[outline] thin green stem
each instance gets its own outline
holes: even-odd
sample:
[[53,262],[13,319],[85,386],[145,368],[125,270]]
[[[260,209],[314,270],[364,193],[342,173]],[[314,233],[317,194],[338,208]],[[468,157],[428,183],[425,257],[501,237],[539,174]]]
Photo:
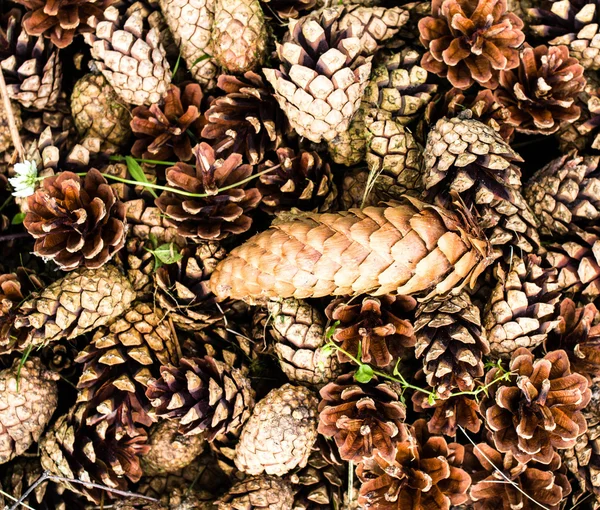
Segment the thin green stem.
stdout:
[[14,198],[12,194],[0,205],[0,211],[2,211]]
[[[175,166],[178,162],[164,161],[147,159],[137,158],[131,158],[140,163],[155,164],[153,165],[160,164],[158,165]],[[111,155],[108,160],[122,162],[126,161],[126,157],[121,155]]]

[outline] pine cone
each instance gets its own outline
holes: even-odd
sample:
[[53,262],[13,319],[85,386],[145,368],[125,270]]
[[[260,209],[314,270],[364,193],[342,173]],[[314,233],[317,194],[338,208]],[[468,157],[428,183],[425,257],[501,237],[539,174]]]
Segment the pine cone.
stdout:
[[[345,299],[338,299],[331,302],[325,310],[328,319],[338,325],[331,338],[335,342],[340,344],[341,349],[354,357],[360,357],[363,362],[382,367],[388,366],[393,360],[399,358],[406,348],[414,347],[416,340],[410,319],[417,303],[412,297],[384,295],[379,298],[367,297],[363,298],[362,302],[347,303]],[[341,363],[351,362],[351,358],[338,349],[337,356]]]
[[164,100],[164,107],[154,103],[149,107],[143,105],[135,108],[131,113],[131,128],[137,139],[131,150],[133,155],[140,158],[164,161],[174,157],[182,161],[189,161],[192,157],[192,142],[189,132],[199,135],[199,123],[201,103],[203,96],[200,86],[194,82],[181,87],[171,84],[167,90]]
[[53,342],[43,347],[40,352],[40,358],[45,366],[52,371],[60,374],[62,378],[70,379],[71,377],[75,376],[78,371],[75,362],[78,352],[76,345],[67,340],[62,340],[57,342]]
[[489,354],[490,347],[481,324],[479,309],[473,305],[468,294],[464,292],[443,301],[434,300],[428,303],[419,305],[416,312],[417,319],[414,325],[416,337],[415,357],[419,358],[423,357],[423,367],[427,382],[440,398],[448,398],[453,390],[464,391],[472,391],[475,387],[476,379],[484,376],[484,366],[482,357]]
[[497,282],[485,307],[483,318],[483,325],[487,333],[493,355],[505,357],[520,347],[535,348],[544,341],[548,333],[558,324],[555,314],[555,306],[561,297],[556,280],[556,271],[540,267],[541,257],[530,255],[523,259],[514,255],[509,264],[499,263],[495,269],[495,278]]
[[263,13],[258,0],[215,0],[214,9],[214,20],[211,30],[213,56],[217,64],[221,66],[226,72],[242,74],[255,69],[263,64],[267,55],[267,46],[268,34]]
[[85,40],[91,47],[91,53],[97,67],[119,95],[126,103],[140,105],[150,105],[161,102],[168,90],[171,79],[171,72],[164,48],[160,42],[160,34],[156,28],[150,28],[141,11],[137,10],[130,15],[121,16],[117,9],[111,5],[104,12],[104,22],[94,18],[94,33],[85,34]]
[[565,46],[546,46],[542,45],[535,48],[527,47],[521,50],[521,61],[516,71],[502,71],[500,75],[500,86],[495,93],[496,99],[510,111],[510,117],[507,122],[515,127],[516,132],[547,135],[557,132],[561,125],[576,121],[580,115],[580,109],[576,104],[577,94],[583,90],[585,83],[583,68],[575,58],[569,57],[569,49]]
[[[0,153],[5,153],[14,145],[10,134],[7,113],[3,105],[0,108]],[[21,131],[23,124],[21,114],[21,108],[18,102],[11,101],[11,108],[17,129]]]
[[404,424],[406,408],[400,400],[399,389],[387,382],[379,382],[376,377],[366,384],[357,382],[353,378],[354,374],[345,374],[320,390],[321,400],[319,404],[320,418],[318,432],[323,435],[334,439],[342,459],[359,463],[375,454],[390,460],[395,457],[398,443],[407,440],[408,432]]
[[[520,347],[513,352],[509,367],[510,373],[509,379],[500,381],[489,390],[489,395],[482,403],[482,412],[485,416],[487,426],[491,431],[496,449],[503,453],[511,453],[518,462],[525,463],[534,460],[543,464],[551,464],[555,449],[572,448],[576,443],[576,439],[586,431],[587,427],[581,411],[588,403],[591,397],[587,379],[582,375],[571,372],[567,354],[561,350],[550,352],[541,359],[534,360],[534,355],[524,347]],[[494,368],[486,374],[486,385],[495,380],[502,374],[499,368]]]
[[[477,277],[484,270],[489,247],[467,213],[458,203],[455,207],[455,213],[407,197],[403,204],[392,207],[372,207],[333,214],[306,213],[280,219],[275,225],[232,250],[227,258],[219,264],[211,277],[211,288],[218,298],[249,299],[253,300],[271,297],[294,297],[300,299],[330,295],[352,295],[367,292],[379,295],[394,293],[406,295],[429,292],[427,299],[452,290],[456,292]],[[280,254],[283,244],[294,246],[293,253]],[[420,224],[427,224],[427,232],[421,230]],[[408,263],[405,254],[410,252],[411,256]],[[334,246],[329,239],[335,239]]]
[[[59,417],[40,441],[42,467],[59,476],[88,481],[109,486],[121,490],[127,490],[128,481],[137,482],[143,476],[139,458],[148,452],[147,433],[141,428],[136,428],[128,434],[118,433],[116,427],[105,422],[105,426],[95,427],[86,425],[85,406],[74,406],[65,414]],[[97,488],[62,482],[70,490],[83,495],[97,504],[106,497],[115,497],[114,493],[104,492]]]
[[125,206],[118,199],[106,180],[97,169],[90,169],[83,179],[71,172],[63,172],[58,175],[44,179],[42,187],[28,198],[28,210],[23,223],[28,232],[35,238],[34,253],[39,256],[54,260],[61,269],[71,270],[81,266],[91,269],[98,269],[108,262],[125,244],[126,227]]
[[280,302],[272,301],[268,303],[269,320],[268,324],[270,332],[276,341],[274,348],[280,362],[281,369],[291,382],[320,387],[336,378],[341,370],[336,358],[322,349],[326,341],[325,334],[325,317],[318,309],[303,301],[290,298]]
[[114,90],[102,75],[87,74],[75,83],[71,98],[71,107],[76,128],[84,142],[89,138],[98,139],[101,151],[110,154],[117,153],[121,147],[127,143],[131,134],[129,123],[130,114],[125,105],[121,104],[120,99]]
[[279,388],[272,390],[255,406],[250,419],[246,422],[235,450],[235,464],[238,469],[250,475],[258,475],[264,472],[269,475],[282,476],[298,466],[305,467],[317,434],[317,399],[311,391],[303,387],[286,384]]
[[[321,212],[328,212],[336,208],[337,189],[329,164],[325,161],[315,152],[301,151],[296,155],[293,149],[285,148],[279,148],[276,152],[279,161],[278,168],[260,176],[257,186],[262,195],[261,208],[270,214],[276,214],[281,211],[288,211],[293,207],[304,211]],[[258,167],[260,172],[277,164],[271,161],[267,161]]]
[[277,47],[278,58],[281,62],[280,70],[264,69],[264,74],[275,90],[275,97],[297,133],[316,143],[331,140],[338,134],[347,130],[351,119],[358,107],[371,70],[371,57],[363,57],[360,38],[364,31],[364,26],[352,25],[345,30],[339,28],[339,19],[345,12],[342,7],[328,9],[306,16],[300,20],[291,20],[283,44]]
[[540,220],[540,233],[547,236],[567,236],[580,227],[584,228],[589,225],[594,225],[600,215],[600,172],[596,172],[600,162],[600,156],[591,156],[581,157],[574,153],[569,153],[553,160],[533,175],[525,188],[524,194],[527,201],[536,215]]
[[398,444],[398,450],[395,458],[388,461],[376,454],[371,467],[360,463],[356,473],[363,483],[360,489],[358,503],[368,508],[376,508],[382,510],[399,510],[407,508],[435,508],[446,510],[468,501],[467,491],[471,483],[471,478],[461,467],[465,452],[464,447],[456,442],[448,444],[444,438],[439,436],[431,436],[427,433],[425,420],[417,420],[414,425],[411,438]]
[[97,270],[81,269],[67,274],[35,294],[21,305],[15,324],[15,328],[28,328],[28,340],[34,345],[40,345],[63,338],[72,339],[107,324],[127,310],[134,299],[135,295],[128,280],[113,266],[108,265]]
[[150,382],[159,376],[159,367],[171,363],[177,363],[180,354],[176,335],[171,324],[165,314],[160,308],[144,303],[136,303],[121,317],[115,320],[106,328],[101,328],[96,331],[90,343],[77,355],[76,362],[84,365],[77,386],[79,390],[78,403],[86,402],[88,424],[93,425],[106,419],[129,430],[134,430],[136,424],[150,426],[153,420],[149,415],[151,407],[144,394]]
[[353,208],[357,208],[361,209],[368,206],[375,205],[379,202],[377,198],[369,187],[371,180],[369,171],[359,169],[355,169],[344,174],[344,179],[342,185],[342,192],[340,196],[340,202],[343,210],[348,211]]
[[34,443],[38,441],[56,408],[58,401],[58,389],[55,381],[59,379],[58,375],[46,369],[41,363],[41,359],[32,357],[23,363],[21,359],[15,359],[10,367],[0,371],[0,442],[2,446],[0,450],[0,465],[22,454]]
[[59,6],[51,4],[49,6],[46,0],[19,0],[16,2],[25,6],[28,10],[22,21],[23,28],[30,36],[46,36],[59,48],[65,48],[71,44],[75,35],[79,33],[83,33],[92,31],[89,18],[94,17],[102,19],[102,13],[113,1],[109,0],[63,0]]
[[263,475],[251,477],[237,483],[220,499],[216,503],[218,506],[218,510],[259,509],[276,510],[292,510],[294,499],[292,488],[288,482],[279,478]]
[[154,275],[155,289],[155,299],[166,310],[170,312],[170,317],[179,329],[189,331],[195,331],[200,327],[216,320],[222,315],[215,305],[215,297],[209,290],[209,279],[218,262],[226,257],[226,252],[219,243],[210,241],[198,244],[195,248],[184,248],[180,253],[182,257],[175,263],[162,266],[156,270]]
[[150,241],[153,236],[157,243],[164,244],[173,243],[181,248],[186,245],[186,240],[182,236],[178,235],[176,227],[172,226],[157,207],[148,207],[143,199],[136,199],[125,202],[127,221],[131,228],[131,237],[136,237],[143,241]]
[[[36,10],[28,13],[22,18],[20,9],[12,9],[0,20],[0,61],[7,86],[7,90],[10,98],[16,101],[26,108],[41,110],[51,107],[58,101],[62,82],[62,66],[58,50],[53,43],[44,40],[38,30],[34,30],[36,34],[31,33],[31,17],[41,17],[46,16],[43,10],[46,0],[24,0],[20,3]],[[82,1],[83,6],[92,5]]]
[[319,3],[318,0],[263,0],[267,11],[267,15],[273,12],[283,19],[296,18],[300,17],[300,13],[306,11],[310,11]]
[[260,75],[253,72],[246,72],[242,78],[223,74],[218,77],[217,87],[225,92],[225,96],[214,98],[204,116],[206,123],[201,134],[203,138],[213,140],[213,148],[221,157],[226,157],[235,152],[244,154],[249,164],[255,165],[262,161],[267,151],[279,148],[283,141],[283,134],[288,131],[287,120]]
[[178,423],[171,421],[163,421],[156,424],[150,429],[148,441],[150,449],[142,458],[142,468],[145,476],[154,476],[174,473],[190,465],[203,451],[206,442],[202,435],[182,436],[178,431]]
[[[510,452],[503,454],[491,446],[485,443],[479,443],[473,448],[472,452],[480,465],[476,471],[472,473],[473,483],[469,491],[473,510],[482,510],[490,508],[509,510],[516,507],[533,510],[541,505],[550,510],[557,510],[561,507],[560,503],[564,501],[571,491],[571,487],[567,478],[560,470],[561,466],[560,456],[555,451],[548,466],[534,462],[525,464],[518,462]],[[534,496],[533,502],[526,496]],[[507,483],[498,482],[505,479]]]
[[214,20],[215,0],[197,0],[191,3],[186,0],[159,0],[161,9],[182,57],[194,79],[206,89],[214,88],[217,71],[217,66],[213,58],[213,46],[211,36],[211,30]]
[[459,426],[475,434],[479,432],[482,422],[478,413],[479,409],[479,405],[476,400],[465,395],[458,395],[445,399],[436,399],[432,402],[429,401],[429,395],[421,392],[415,391],[412,396],[412,402],[414,410],[419,413],[434,409],[433,414],[428,420],[427,424],[430,434],[437,435],[445,435],[451,437],[456,437]]
[[421,62],[423,68],[447,79],[455,88],[466,89],[475,83],[487,88],[494,89],[498,86],[499,73],[503,70],[516,68],[519,64],[519,48],[525,40],[523,21],[513,13],[508,11],[506,0],[445,0],[432,3],[432,15],[421,19],[418,24],[421,44],[429,50],[424,56]]
[[[246,214],[257,206],[261,198],[260,192],[255,188],[246,189],[238,183],[251,175],[253,166],[242,164],[242,155],[232,154],[225,161],[217,160],[215,152],[208,144],[203,142],[194,148],[196,159],[196,167],[181,162],[167,170],[166,177],[169,186],[193,193],[203,193],[208,196],[202,198],[188,197],[176,193],[164,192],[154,203],[176,226],[180,235],[197,240],[221,240],[233,234],[240,234],[248,230],[253,222]],[[219,189],[231,185],[237,186],[219,193]]]
[[202,358],[182,358],[177,366],[163,366],[160,370],[161,378],[150,383],[146,394],[155,408],[155,414],[163,418],[179,420],[179,431],[187,436],[204,432],[207,440],[212,441],[221,434],[236,434],[248,419],[254,404],[254,393],[247,378],[238,370],[209,356]]

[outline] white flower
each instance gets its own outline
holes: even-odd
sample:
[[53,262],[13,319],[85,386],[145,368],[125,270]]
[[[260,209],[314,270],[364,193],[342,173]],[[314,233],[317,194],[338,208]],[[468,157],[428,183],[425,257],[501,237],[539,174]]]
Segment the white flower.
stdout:
[[16,176],[8,179],[14,190],[12,195],[16,197],[27,197],[34,194],[37,181],[37,170],[36,163],[32,161],[27,160],[24,162],[15,164],[14,168]]

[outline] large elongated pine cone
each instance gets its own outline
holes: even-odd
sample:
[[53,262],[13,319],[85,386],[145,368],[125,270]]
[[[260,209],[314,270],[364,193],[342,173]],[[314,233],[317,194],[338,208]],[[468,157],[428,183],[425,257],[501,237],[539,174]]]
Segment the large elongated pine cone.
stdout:
[[282,476],[297,467],[305,467],[317,435],[317,398],[308,388],[286,384],[281,387],[272,390],[256,405],[249,420],[246,422],[235,450],[235,464],[239,470],[251,475],[265,474]]
[[126,103],[140,105],[145,104],[149,106],[162,100],[167,92],[171,79],[171,72],[164,47],[160,41],[159,31],[155,28],[151,28],[140,10],[121,16],[116,7],[110,6],[104,12],[104,21],[95,20],[95,32],[85,34],[85,40],[91,47],[91,53],[96,65],[116,91]]
[[28,198],[28,211],[23,222],[26,229],[36,240],[34,247],[36,255],[54,260],[62,270],[70,270],[83,266],[90,269],[98,269],[109,261],[125,244],[126,228],[125,206],[118,198],[115,192],[97,169],[90,169],[83,179],[71,172],[66,172],[44,179],[41,188]]
[[292,20],[282,45],[277,45],[277,54],[281,64],[279,69],[264,69],[265,76],[275,90],[275,96],[294,129],[301,135],[314,142],[333,139],[337,134],[347,130],[352,117],[358,108],[371,71],[371,57],[363,57],[360,38],[364,32],[363,25],[351,25],[345,30],[340,29],[338,23],[344,12],[344,7],[324,9],[298,20]]
[[19,9],[11,9],[0,22],[0,62],[7,86],[9,97],[27,108],[32,108],[38,110],[44,110],[55,105],[59,98],[62,80],[62,63],[59,57],[59,51],[52,42],[45,40],[41,35],[37,37],[28,34],[23,25],[22,15]]
[[81,269],[67,274],[61,279],[54,282],[25,301],[21,307],[15,322],[15,327],[28,329],[27,341],[39,345],[64,338],[71,339],[106,325],[126,311],[135,298],[135,294],[128,279],[114,266],[108,265],[96,270]]
[[289,482],[277,477],[273,477],[261,475],[260,476],[250,477],[237,483],[226,492],[216,503],[218,510],[230,510],[247,509],[258,510],[262,509],[269,510],[292,510],[294,501],[294,494]]
[[41,360],[36,357],[30,358],[21,365],[21,360],[15,359],[10,367],[0,371],[0,464],[6,463],[13,458],[21,455],[35,442],[39,439],[54,412],[58,402],[58,390],[56,382],[59,378],[58,374],[50,371],[42,365]]
[[432,15],[419,20],[420,41],[428,50],[420,63],[426,70],[447,78],[454,87],[465,90],[475,83],[494,90],[498,85],[498,79],[500,70],[516,68],[519,64],[519,56],[518,49],[526,39],[522,29],[525,23],[515,14],[507,10],[507,0],[433,0],[431,10]]
[[[501,380],[491,388],[489,394],[482,403],[482,412],[486,418],[486,425],[491,431],[496,449],[503,453],[511,452],[517,461],[524,463],[534,460],[547,465],[552,461],[555,449],[563,449],[575,446],[577,438],[586,431],[587,426],[581,410],[585,408],[590,400],[591,394],[586,377],[577,373],[572,373],[566,352],[561,350],[549,352],[544,358],[534,360],[534,356],[526,347],[521,347],[513,352],[509,367],[511,374],[509,380]],[[486,374],[485,384],[491,383],[501,375],[500,368],[494,368]]]
[[229,256],[219,264],[211,277],[211,288],[220,300],[226,298],[258,300],[273,297],[293,297],[300,298],[367,293],[375,295],[392,294],[426,294],[427,299],[450,292],[457,292],[465,286],[473,283],[486,266],[490,246],[461,204],[455,203],[453,212],[407,197],[402,203],[387,207],[370,207],[332,214],[320,214],[307,213],[283,217],[270,228],[232,250]]
[[160,6],[175,41],[179,48],[180,53],[194,79],[204,87],[208,89],[213,88],[216,82],[217,66],[213,58],[213,47],[211,37],[211,30],[214,19],[215,0],[195,0],[191,2],[187,0],[159,0]]
[[335,382],[330,383],[320,390],[321,400],[319,407],[320,414],[318,430],[320,434],[334,439],[342,459],[359,463],[372,457],[376,454],[390,461],[395,458],[398,443],[407,440],[409,433],[404,423],[406,412],[405,405],[401,402],[398,390],[387,382],[379,382],[376,377],[366,384],[355,382],[353,373],[340,376]]

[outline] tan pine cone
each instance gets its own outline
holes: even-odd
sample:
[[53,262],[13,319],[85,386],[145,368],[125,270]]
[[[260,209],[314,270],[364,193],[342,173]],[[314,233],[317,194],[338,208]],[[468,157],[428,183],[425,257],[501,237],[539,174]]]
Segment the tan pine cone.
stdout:
[[[454,204],[454,212],[426,204],[414,198],[407,197],[404,201],[393,207],[372,207],[333,214],[321,214],[305,213],[291,217],[280,217],[275,225],[232,250],[227,258],[219,264],[211,277],[210,287],[220,300],[230,297],[234,299],[259,300],[271,297],[293,297],[300,299],[330,295],[352,295],[367,292],[374,295],[393,294],[427,294],[426,299],[451,292],[457,292],[466,285],[472,284],[487,264],[489,245],[460,204]],[[292,255],[281,255],[281,246],[294,246]],[[419,228],[420,224],[427,224],[427,234]],[[327,240],[336,239],[335,247]],[[412,254],[407,264],[406,252]]]
[[325,333],[325,317],[318,309],[303,301],[290,298],[279,302],[273,301],[268,303],[269,320],[266,325],[276,341],[274,349],[280,363],[281,369],[292,383],[303,384],[320,387],[336,378],[340,374],[341,369],[335,356],[331,356],[322,349],[326,342]]
[[103,75],[88,74],[75,83],[71,96],[71,108],[75,124],[80,136],[84,140],[88,138],[97,138],[100,143],[100,150],[108,154],[117,153],[122,146],[127,143],[131,133],[129,126],[130,113]]
[[227,72],[239,74],[254,70],[263,64],[267,55],[268,32],[261,6],[258,0],[215,0],[214,11],[214,19],[211,36],[213,48],[213,56],[217,64],[221,66]]
[[148,206],[142,198],[125,201],[127,221],[131,229],[130,236],[138,238],[144,241],[150,241],[151,236],[160,244],[168,244],[173,243],[180,248],[187,244],[186,240],[178,234],[177,228],[168,221],[157,207]]
[[317,435],[317,397],[305,387],[286,384],[279,388],[272,390],[255,406],[250,419],[246,422],[235,450],[235,464],[238,469],[250,475],[258,475],[264,472],[269,475],[282,476],[298,466],[305,467]]
[[130,15],[126,14],[122,16],[115,7],[111,6],[104,11],[103,21],[94,18],[94,32],[85,34],[85,40],[90,45],[95,64],[125,103],[138,105],[160,103],[166,94],[171,80],[171,72],[165,50],[160,41],[160,34],[156,28],[150,28],[141,11],[137,10]]
[[149,432],[148,442],[150,446],[149,450],[141,459],[144,476],[154,476],[174,473],[188,466],[202,453],[206,441],[202,435],[183,436],[178,431],[178,423],[165,420],[153,425]]
[[294,499],[292,488],[288,482],[280,478],[262,475],[251,477],[237,483],[222,497],[216,502],[218,506],[218,510],[229,510],[248,509],[257,510],[261,509],[272,510],[292,510]]
[[[6,152],[14,145],[10,134],[8,120],[4,106],[0,106],[0,152]],[[18,102],[11,101],[11,107],[16,126],[20,132],[23,125],[21,115],[21,108]]]
[[195,0],[191,2],[187,0],[159,0],[160,6],[175,41],[179,47],[179,51],[194,79],[206,89],[211,89],[216,85],[217,66],[213,58],[213,46],[211,38],[211,31],[214,20],[215,0]]
[[340,202],[343,210],[347,211],[353,208],[357,208],[361,209],[372,205],[376,205],[379,201],[370,187],[371,179],[370,172],[362,169],[354,169],[344,174],[344,178],[342,184],[342,191],[340,197]]
[[96,270],[81,269],[68,273],[62,278],[54,282],[25,301],[20,308],[20,312],[15,322],[16,328],[27,328],[28,332],[27,341],[36,346],[62,338],[71,339],[109,323],[128,309],[135,298],[135,294],[129,282],[116,267],[108,265]]
[[42,365],[41,360],[35,356],[22,363],[21,359],[15,359],[10,367],[0,371],[0,465],[22,454],[34,443],[38,441],[56,408],[58,401],[58,391],[56,382],[60,377]]

